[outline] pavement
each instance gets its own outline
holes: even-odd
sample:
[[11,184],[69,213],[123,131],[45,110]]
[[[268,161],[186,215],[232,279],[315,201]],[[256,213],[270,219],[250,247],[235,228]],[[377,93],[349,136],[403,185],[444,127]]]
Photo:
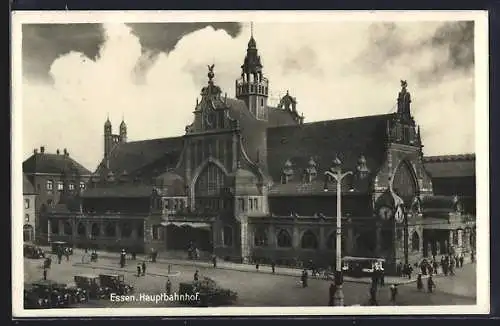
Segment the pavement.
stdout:
[[[272,267],[269,265],[259,265],[258,271],[255,265],[230,262],[219,260],[217,262],[217,269],[257,273],[267,273],[272,274]],[[189,266],[203,268],[213,268],[213,264],[207,261],[172,258],[164,258],[158,257],[155,264],[178,266]],[[296,277],[300,277],[302,273],[303,269],[280,266],[276,266],[274,275],[278,275]],[[385,283],[401,285],[408,284],[416,282],[416,274],[410,279],[406,277],[388,276],[385,277]],[[104,267],[111,270],[123,270],[118,265],[118,261],[119,253],[100,251],[98,253],[100,259],[104,258],[116,260],[116,265],[111,264]],[[127,263],[132,269],[131,273],[137,273],[136,269],[137,263],[144,261],[148,262],[148,265],[152,264],[148,255],[138,254],[135,261],[127,258]],[[357,278],[344,275],[344,282],[367,284],[371,284],[372,281],[370,277]],[[82,255],[85,250],[79,249],[74,249],[74,253]],[[80,263],[79,266],[85,267],[87,263]],[[168,276],[163,273],[157,276]],[[423,276],[424,281],[428,276]],[[321,279],[321,277],[316,278]]]

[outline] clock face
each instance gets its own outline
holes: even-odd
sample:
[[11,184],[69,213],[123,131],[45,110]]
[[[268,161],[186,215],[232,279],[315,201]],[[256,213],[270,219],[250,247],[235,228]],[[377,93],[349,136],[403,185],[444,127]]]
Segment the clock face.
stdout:
[[380,208],[378,213],[380,218],[384,220],[389,220],[392,216],[392,209],[388,207],[384,206]]

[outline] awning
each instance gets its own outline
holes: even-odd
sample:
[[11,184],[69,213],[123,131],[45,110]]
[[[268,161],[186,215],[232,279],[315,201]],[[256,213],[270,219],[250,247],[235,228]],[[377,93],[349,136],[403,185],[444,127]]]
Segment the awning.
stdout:
[[162,224],[160,225],[165,226],[171,225],[179,227],[190,227],[195,228],[211,230],[211,224],[207,223],[197,222],[180,222],[168,221],[164,221],[160,223]]

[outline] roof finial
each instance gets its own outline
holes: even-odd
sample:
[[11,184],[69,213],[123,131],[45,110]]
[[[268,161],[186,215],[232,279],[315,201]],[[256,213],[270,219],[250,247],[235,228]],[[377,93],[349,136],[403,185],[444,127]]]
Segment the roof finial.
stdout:
[[253,21],[249,24],[251,24],[251,36],[253,39]]

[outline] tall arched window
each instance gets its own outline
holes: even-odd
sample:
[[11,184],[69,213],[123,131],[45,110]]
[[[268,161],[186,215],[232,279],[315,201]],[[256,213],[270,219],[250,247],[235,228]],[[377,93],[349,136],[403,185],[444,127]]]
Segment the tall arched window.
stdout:
[[83,223],[79,223],[77,228],[77,232],[79,236],[85,237],[86,235],[86,228],[84,224]]
[[54,234],[58,234],[59,232],[59,221],[57,220],[52,220],[51,223],[51,233]]
[[67,221],[65,222],[64,223],[64,234],[67,235],[72,235],[73,231],[72,229],[72,225]]
[[229,226],[225,226],[223,229],[223,245],[226,246],[232,246],[233,244],[233,229]]
[[277,237],[277,243],[278,247],[292,247],[292,239],[288,231],[282,229],[278,232]]
[[105,226],[105,235],[108,237],[115,237],[116,235],[116,226],[114,222],[107,222]]
[[93,237],[98,237],[100,234],[100,228],[98,224],[99,223],[93,223],[91,227],[91,233]]
[[132,232],[132,228],[129,222],[123,222],[121,225],[121,236],[125,238],[127,238],[131,237]]
[[393,188],[396,193],[406,202],[410,202],[414,198],[418,191],[418,188],[415,179],[414,175],[413,168],[407,161],[403,161],[399,166],[394,175],[393,182]]
[[195,189],[195,194],[199,196],[218,196],[224,184],[224,180],[225,176],[223,170],[219,166],[214,163],[209,163],[203,170],[199,176],[196,182]]
[[267,233],[265,228],[260,227],[256,229],[254,233],[254,245],[257,246],[267,246],[268,244],[268,240]]
[[420,238],[417,231],[414,231],[412,234],[411,241],[411,245],[412,251],[419,251],[420,247]]
[[144,223],[145,222],[141,221],[139,222],[138,222],[136,226],[136,230],[138,238],[143,238],[144,236]]
[[304,233],[302,236],[301,243],[301,247],[304,249],[317,249],[318,247],[318,241],[316,236],[312,231],[308,230],[304,232]]

